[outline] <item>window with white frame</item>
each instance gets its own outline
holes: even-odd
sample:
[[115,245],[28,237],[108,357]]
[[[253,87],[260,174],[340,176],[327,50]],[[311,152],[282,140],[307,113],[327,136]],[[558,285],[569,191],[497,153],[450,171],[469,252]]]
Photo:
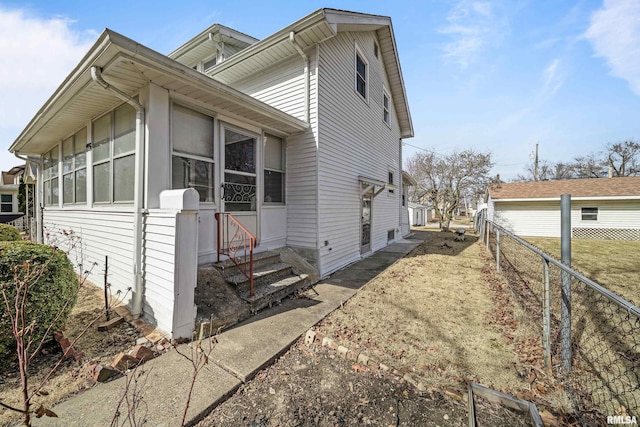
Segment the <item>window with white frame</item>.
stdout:
[[368,64],[364,58],[364,56],[356,46],[355,61],[355,88],[358,93],[366,100],[368,87],[367,88],[368,76]]
[[72,136],[63,141],[62,145],[63,157],[62,166],[63,204],[87,203],[86,193],[87,172],[86,163],[86,154],[87,132],[85,127]]
[[[394,172],[393,170],[389,170],[388,173],[388,184],[392,185],[393,187],[394,183]],[[391,194],[395,193],[394,192],[394,188],[389,188],[388,192]]]
[[59,148],[57,144],[55,147],[43,156],[43,188],[44,202],[45,206],[53,206],[58,205],[59,199],[59,189],[58,185],[59,179],[58,172],[59,168],[58,167],[59,156],[58,152]]
[[581,210],[581,220],[584,221],[597,221],[598,219],[598,208],[596,207],[582,207]]
[[390,125],[390,97],[386,91],[387,90],[383,90],[383,121],[388,125]]
[[93,141],[92,145],[93,159],[93,201],[97,203],[132,202],[134,198],[135,162],[135,129],[136,113],[134,108],[128,104],[124,104],[93,122]]
[[11,213],[13,210],[13,195],[11,194],[1,194],[0,197],[0,212],[5,213]]
[[174,103],[172,110],[172,142],[173,146],[172,159],[172,188],[176,189],[187,188],[194,188],[199,194],[200,202],[210,203],[214,202],[214,122],[212,117]]
[[285,148],[283,139],[269,134],[265,134],[265,145],[264,182],[264,203],[285,203],[285,198],[284,190],[285,186]]

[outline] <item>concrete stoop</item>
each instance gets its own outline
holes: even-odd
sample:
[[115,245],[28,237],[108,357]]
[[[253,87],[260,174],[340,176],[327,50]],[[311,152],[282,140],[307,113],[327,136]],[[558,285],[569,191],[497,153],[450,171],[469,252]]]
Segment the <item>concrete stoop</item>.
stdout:
[[[250,281],[230,259],[199,267],[195,299],[197,307],[196,332],[198,339],[215,334],[218,330],[226,328],[246,319],[260,310],[278,303],[283,299],[313,285],[317,280],[317,272],[307,270],[304,263],[293,260],[290,251],[283,256],[285,249],[281,251],[268,251],[254,254],[253,267],[254,295],[250,297]],[[286,258],[288,262],[283,262],[282,258]],[[245,263],[241,263],[239,267],[244,267]]]

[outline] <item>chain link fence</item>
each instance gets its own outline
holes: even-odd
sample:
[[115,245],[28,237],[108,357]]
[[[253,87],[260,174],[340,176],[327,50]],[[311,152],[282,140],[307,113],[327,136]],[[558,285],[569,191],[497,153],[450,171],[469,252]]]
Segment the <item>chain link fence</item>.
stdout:
[[508,281],[511,290],[519,304],[530,318],[542,337],[544,360],[545,364],[564,385],[573,405],[575,413],[584,424],[606,424],[608,417],[640,417],[640,309],[498,225],[486,220],[483,211],[476,219],[476,228],[480,233],[483,242],[496,260],[496,267]]

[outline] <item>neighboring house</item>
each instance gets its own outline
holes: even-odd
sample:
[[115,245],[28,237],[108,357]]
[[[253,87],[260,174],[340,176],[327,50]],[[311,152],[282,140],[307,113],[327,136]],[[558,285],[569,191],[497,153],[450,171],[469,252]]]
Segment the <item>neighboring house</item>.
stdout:
[[572,237],[577,238],[590,238],[640,240],[640,177],[622,177],[618,178],[602,178],[492,184],[487,191],[487,211],[488,218],[521,236],[535,236],[560,237],[561,228],[560,209],[560,198],[562,194],[571,194],[571,215]]
[[403,170],[402,175],[402,184],[401,205],[400,209],[401,221],[401,230],[402,236],[407,236],[410,232],[411,221],[409,212],[408,193],[408,187],[413,186],[417,186],[417,183],[413,177],[407,172]]
[[[72,250],[71,259],[85,267],[109,256],[109,280],[114,291],[132,289],[130,305],[134,315],[143,315],[174,336],[191,336],[193,295],[196,265],[214,261],[226,237],[217,235],[216,213],[232,213],[257,239],[256,251],[289,247],[308,260],[323,277],[401,238],[406,216],[401,161],[402,140],[414,135],[396,44],[390,18],[322,8],[261,41],[221,25],[213,25],[167,56],[107,29],[10,147],[13,153],[42,157],[38,181],[39,204],[44,205],[39,239],[46,241],[70,231],[82,242]],[[90,279],[101,284],[102,271],[95,270]]]
[[432,221],[432,209],[430,206],[409,202],[409,215],[411,226],[425,226],[427,223]]
[[0,190],[0,223],[7,223],[15,220],[23,215],[19,210],[19,204],[18,199],[20,178],[24,170],[24,166],[18,166],[6,171],[1,171]]

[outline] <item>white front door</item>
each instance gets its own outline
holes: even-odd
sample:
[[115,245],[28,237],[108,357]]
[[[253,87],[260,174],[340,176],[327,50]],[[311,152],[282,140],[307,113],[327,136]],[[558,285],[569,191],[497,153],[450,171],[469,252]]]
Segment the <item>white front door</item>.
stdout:
[[258,238],[258,200],[259,196],[257,151],[258,147],[258,137],[250,132],[222,125],[222,145],[221,162],[224,167],[222,182],[222,212],[232,213],[246,229]]

